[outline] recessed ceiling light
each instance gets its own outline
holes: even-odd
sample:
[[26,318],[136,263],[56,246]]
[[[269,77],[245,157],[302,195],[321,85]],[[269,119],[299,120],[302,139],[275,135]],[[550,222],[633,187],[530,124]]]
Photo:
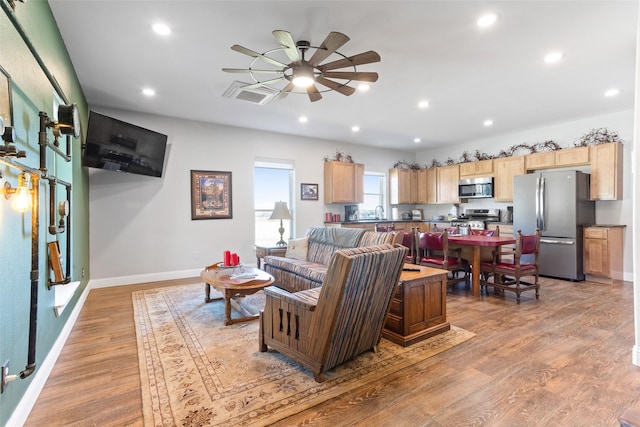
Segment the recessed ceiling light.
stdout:
[[493,120],[489,119],[488,119],[483,122],[484,127],[485,126],[488,127],[493,126],[494,122]]
[[429,101],[425,100],[421,100],[423,101],[419,101],[418,106],[419,108],[423,109],[427,108],[430,104]]
[[358,86],[358,90],[362,92],[366,92],[366,91],[370,90],[370,85],[366,84],[361,84]]
[[148,88],[144,88],[143,87],[142,92],[145,96],[152,96],[156,95],[156,91],[154,89]]
[[480,27],[488,27],[492,25],[497,21],[498,17],[498,15],[494,13],[488,13],[486,14],[481,16],[477,21],[477,25]]
[[421,139],[419,138],[414,138],[414,143],[420,143],[421,141]]
[[353,131],[351,132],[358,132],[360,131],[360,127],[358,126],[352,126],[351,130]]
[[170,27],[165,24],[161,23],[156,23],[154,24],[153,24],[152,28],[157,34],[165,36],[170,34],[172,32],[171,31]]
[[544,57],[544,62],[547,63],[555,63],[559,61],[563,58],[563,53],[561,52],[551,52]]
[[615,88],[613,88],[608,90],[603,94],[607,97],[612,97],[618,95],[620,92],[620,90]]
[[300,116],[298,120],[301,123],[306,123],[308,122],[308,118],[305,116]]

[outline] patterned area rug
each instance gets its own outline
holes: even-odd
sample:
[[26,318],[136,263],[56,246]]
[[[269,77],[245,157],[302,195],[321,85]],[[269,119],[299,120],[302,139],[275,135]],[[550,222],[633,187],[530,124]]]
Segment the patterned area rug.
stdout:
[[[142,387],[145,426],[212,426],[223,425],[262,426],[280,420],[365,384],[446,350],[471,338],[475,334],[453,326],[449,331],[408,347],[402,347],[383,339],[378,353],[367,352],[344,364],[327,372],[325,383],[316,383],[309,371],[282,355],[272,350],[263,354],[258,351],[258,320],[224,326],[224,301],[204,302],[204,285],[192,284],[135,292],[133,299]],[[258,308],[264,307],[264,294],[260,292],[243,299],[242,304]]]

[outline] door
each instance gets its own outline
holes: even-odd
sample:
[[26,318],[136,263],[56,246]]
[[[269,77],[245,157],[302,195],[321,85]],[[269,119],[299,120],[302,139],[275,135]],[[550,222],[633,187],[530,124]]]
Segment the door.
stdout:
[[577,201],[576,197],[577,179],[575,171],[559,171],[555,172],[545,172],[540,174],[541,182],[541,201],[542,212],[541,217],[543,220],[541,231],[541,236],[576,238],[577,234],[576,217],[577,219]]
[[[539,259],[539,271],[540,275],[579,281],[584,280],[582,248],[582,240],[573,238],[562,238],[542,237],[540,242]],[[533,260],[527,260],[528,263]]]
[[534,174],[520,175],[513,178],[514,182],[513,187],[514,191],[513,198],[513,226],[514,230],[521,230],[525,234],[530,234],[534,233],[537,226],[536,204],[537,179],[539,178],[539,173]]

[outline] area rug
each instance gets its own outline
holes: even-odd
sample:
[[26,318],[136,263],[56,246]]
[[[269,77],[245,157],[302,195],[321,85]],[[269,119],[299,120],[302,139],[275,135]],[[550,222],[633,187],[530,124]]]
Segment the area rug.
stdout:
[[[322,383],[315,382],[311,372],[272,349],[264,354],[258,351],[258,320],[224,326],[224,301],[204,302],[204,284],[198,285],[191,284],[134,292],[133,301],[141,380],[145,426],[216,426],[220,425],[263,426],[285,418],[446,350],[471,338],[475,334],[453,326],[449,331],[408,347],[402,347],[383,339],[378,353],[367,352],[325,373],[326,381]],[[242,304],[258,308],[264,307],[264,294],[260,292],[244,298]]]

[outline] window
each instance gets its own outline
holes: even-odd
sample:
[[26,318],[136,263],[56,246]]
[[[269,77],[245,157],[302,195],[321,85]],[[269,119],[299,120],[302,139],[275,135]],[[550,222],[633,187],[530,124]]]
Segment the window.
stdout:
[[[293,218],[293,163],[284,161],[256,161],[254,168],[254,198],[255,220],[255,244],[263,246],[275,246],[280,239],[279,228],[280,222],[275,220],[269,220],[276,201],[285,201]],[[282,238],[286,241],[292,236],[293,220],[283,220],[284,233]]]
[[384,206],[385,192],[385,175],[381,173],[369,172],[364,172],[364,202],[359,205],[359,215],[361,219],[375,218],[375,210],[377,206]]

